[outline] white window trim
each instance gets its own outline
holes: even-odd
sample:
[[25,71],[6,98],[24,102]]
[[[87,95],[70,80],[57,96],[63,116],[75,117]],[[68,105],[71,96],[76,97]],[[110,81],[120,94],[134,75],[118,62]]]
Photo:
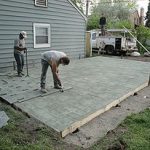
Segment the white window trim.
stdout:
[[[34,37],[34,48],[38,48],[51,47],[51,34],[50,30],[51,28],[50,24],[38,23],[33,23]],[[37,27],[47,27],[48,29],[48,43],[46,44],[36,44],[36,32],[35,28]]]
[[35,2],[38,0],[34,0],[35,4],[35,6],[44,7],[48,7],[48,0],[46,0],[46,6],[42,5],[39,5]]

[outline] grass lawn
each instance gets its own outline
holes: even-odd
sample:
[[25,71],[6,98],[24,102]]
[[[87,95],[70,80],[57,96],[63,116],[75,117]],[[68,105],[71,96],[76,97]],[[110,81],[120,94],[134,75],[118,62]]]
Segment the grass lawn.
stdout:
[[[32,118],[27,117],[26,115],[21,112],[16,110],[10,106],[1,102],[0,103],[0,111],[5,111],[9,118],[8,125],[5,126],[0,129],[0,150],[79,150],[83,149],[76,146],[72,145],[66,143],[48,127],[44,125],[36,120]],[[150,109],[146,109],[145,111],[135,115],[132,115],[126,118],[118,128],[114,130],[109,132],[106,136],[94,145],[88,149],[91,150],[115,150],[119,149],[136,150],[150,150]]]
[[71,150],[76,150],[80,149],[76,146],[67,144],[68,143],[63,142],[61,138],[57,135],[56,135],[54,131],[53,131],[48,127],[36,120],[32,118],[27,117],[26,115],[21,112],[16,110],[10,106],[6,104],[0,102],[0,111],[5,111],[9,118],[8,125],[5,126],[0,129],[0,150],[56,150],[54,149],[61,150],[67,150],[68,148]]
[[134,114],[130,116],[129,116],[114,130],[109,132],[105,137],[92,147],[91,146],[90,150],[125,150],[123,149],[132,150],[150,150],[150,109],[146,109],[145,111],[138,114]]

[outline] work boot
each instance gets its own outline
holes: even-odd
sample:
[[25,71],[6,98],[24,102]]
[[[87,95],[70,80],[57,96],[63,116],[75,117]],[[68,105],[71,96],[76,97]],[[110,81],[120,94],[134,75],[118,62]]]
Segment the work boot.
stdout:
[[23,76],[25,75],[23,72],[19,73]]
[[62,89],[62,86],[58,85],[54,85],[54,88],[57,89]]
[[18,73],[18,77],[22,77],[21,73]]
[[47,90],[45,88],[41,88],[41,92],[43,93],[47,93]]

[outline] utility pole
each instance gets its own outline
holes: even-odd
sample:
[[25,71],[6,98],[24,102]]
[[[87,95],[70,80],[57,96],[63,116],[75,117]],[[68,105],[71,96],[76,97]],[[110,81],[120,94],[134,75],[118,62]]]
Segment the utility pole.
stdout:
[[86,17],[88,17],[89,4],[89,0],[86,0]]

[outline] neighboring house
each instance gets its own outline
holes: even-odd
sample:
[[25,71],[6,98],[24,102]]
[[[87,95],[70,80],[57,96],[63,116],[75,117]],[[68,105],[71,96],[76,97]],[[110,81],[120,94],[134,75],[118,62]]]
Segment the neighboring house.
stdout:
[[13,55],[14,39],[18,38],[20,31],[26,31],[28,36],[26,40],[26,45],[28,49],[28,58],[30,64],[35,64],[40,62],[41,53],[48,50],[53,50],[62,51],[68,54],[72,58],[83,58],[85,55],[85,40],[86,22],[86,18],[75,6],[70,0],[1,0],[0,7],[0,73],[4,70],[13,68],[14,57]]
[[139,26],[140,22],[140,18],[138,10],[131,10],[130,12],[129,19],[132,24],[134,27]]
[[144,12],[144,8],[141,8],[140,11],[140,25],[144,25],[144,19],[145,21]]
[[144,25],[144,8],[142,8],[141,7],[140,12],[139,14],[138,10],[131,10],[130,13],[129,19],[131,23],[132,23],[134,27],[136,27],[140,25]]

